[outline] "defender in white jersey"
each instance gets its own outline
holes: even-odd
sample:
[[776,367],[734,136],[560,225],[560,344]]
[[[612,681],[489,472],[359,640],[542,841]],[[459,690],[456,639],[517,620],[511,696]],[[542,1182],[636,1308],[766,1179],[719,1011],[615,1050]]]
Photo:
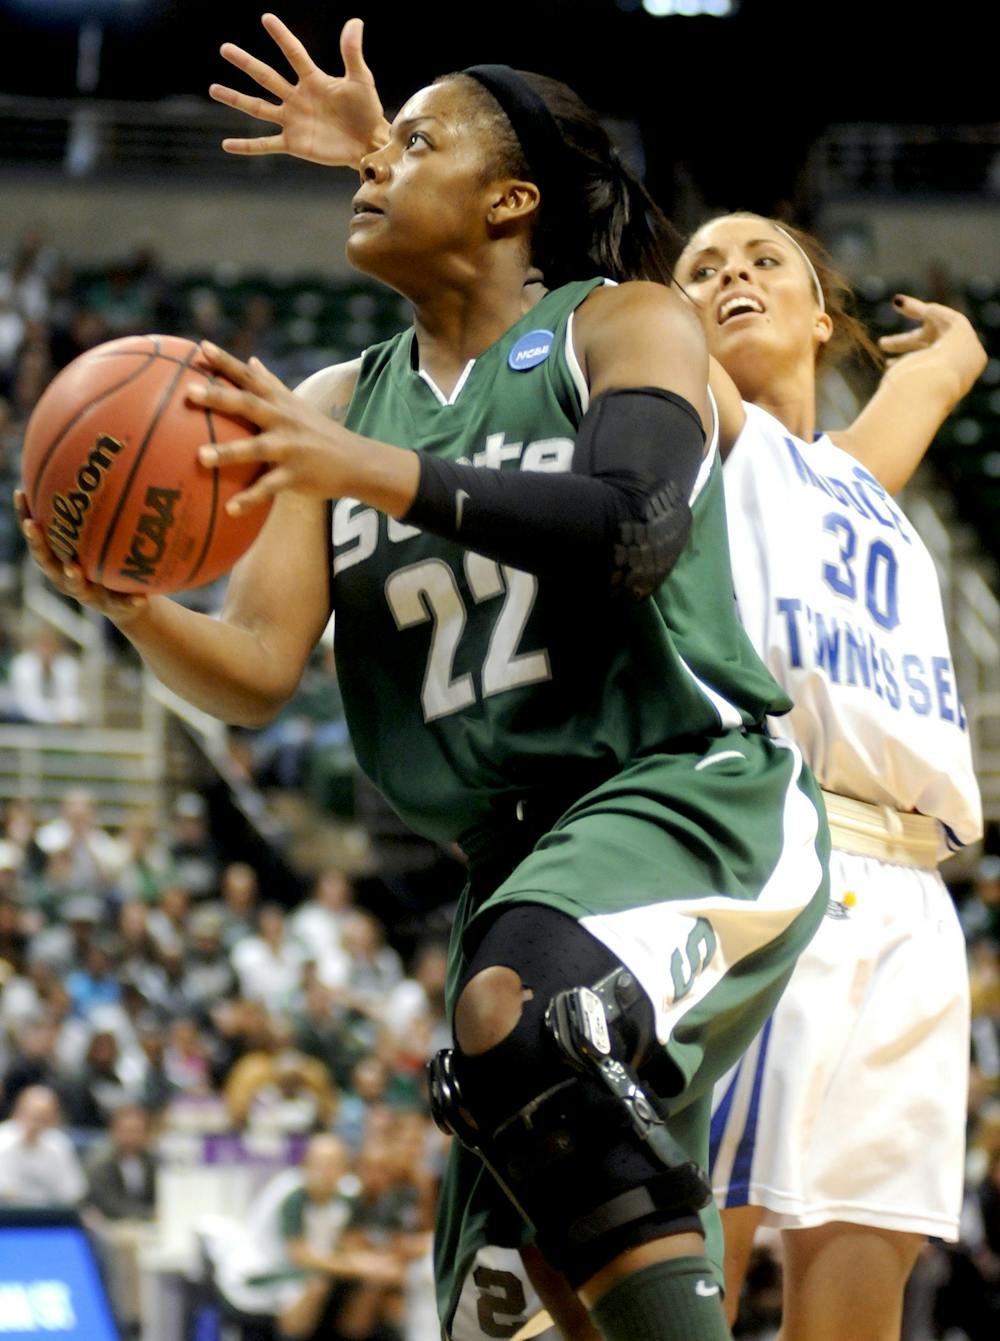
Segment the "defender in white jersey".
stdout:
[[904,483],[946,415],[982,369],[985,356],[964,317],[937,306],[898,298],[900,309],[923,325],[881,343],[901,355],[854,426],[840,434],[815,434],[816,361],[851,324],[842,308],[843,287],[809,237],[756,216],[740,214],[713,220],[690,240],[677,272],[702,312],[710,350],[725,371],[712,374],[729,452],[724,474],[733,566],[740,615],[758,651],[796,705],[772,730],[797,742],[825,790],[833,844],[830,909],[764,1031],[715,1091],[712,1138],[713,1184],[727,1234],[727,1304],[734,1315],[755,1229],[761,1222],[786,1230],[783,1341],[888,1341],[899,1334],[903,1286],[925,1235],[956,1239],[962,1186],[968,1052],[968,997],[963,936],[936,862],[981,834],[980,802],[933,560],[889,491]]

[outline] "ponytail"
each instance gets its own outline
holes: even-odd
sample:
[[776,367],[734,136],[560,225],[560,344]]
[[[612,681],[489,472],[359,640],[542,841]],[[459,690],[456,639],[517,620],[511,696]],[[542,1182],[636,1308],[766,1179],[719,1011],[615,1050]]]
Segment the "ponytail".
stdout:
[[488,119],[493,150],[485,173],[489,177],[514,176],[536,181],[542,192],[541,209],[532,240],[532,262],[542,273],[547,287],[599,275],[619,281],[642,279],[673,284],[673,267],[683,247],[682,237],[655,203],[635,173],[624,163],[597,117],[569,87],[553,79],[500,66],[478,66],[448,78],[462,79]]

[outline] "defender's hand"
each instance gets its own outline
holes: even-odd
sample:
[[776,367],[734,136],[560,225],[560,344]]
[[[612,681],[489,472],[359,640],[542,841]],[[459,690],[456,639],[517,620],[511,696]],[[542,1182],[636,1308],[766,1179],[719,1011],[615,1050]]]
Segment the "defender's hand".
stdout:
[[958,399],[969,390],[987,365],[987,354],[966,315],[945,305],[925,302],[912,296],[899,294],[893,302],[901,315],[920,324],[910,330],[881,337],[878,342],[883,352],[895,359],[895,366],[901,366],[916,356],[922,355],[921,362],[931,360],[945,364],[958,380]]
[[363,22],[355,17],[346,22],[339,40],[345,75],[332,77],[317,66],[300,40],[274,14],[263,14],[262,23],[287,60],[298,79],[292,83],[271,66],[231,43],[223,44],[220,54],[277,99],[276,103],[214,83],[208,91],[214,100],[281,128],[278,133],[257,138],[226,138],[221,145],[228,153],[248,155],[284,153],[323,165],[358,167],[362,156],[388,141],[388,128],[374,80],[362,53]]

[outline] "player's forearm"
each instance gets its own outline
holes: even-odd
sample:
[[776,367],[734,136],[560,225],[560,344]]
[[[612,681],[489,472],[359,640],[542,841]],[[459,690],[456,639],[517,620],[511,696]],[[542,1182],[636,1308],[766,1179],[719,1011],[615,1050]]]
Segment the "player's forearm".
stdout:
[[888,367],[876,391],[851,427],[834,439],[864,463],[890,492],[896,492],[905,485],[922,459],[941,424],[972,387],[985,366],[988,357],[969,322],[958,313],[947,313],[948,322],[928,346],[906,352]]
[[967,389],[960,371],[946,361],[920,356],[933,353],[929,350],[909,356],[887,371],[874,395],[850,428],[832,436],[836,442],[863,463],[890,493],[895,493],[905,486],[920,463],[941,425]]
[[278,658],[272,656],[258,635],[235,624],[191,611],[166,597],[153,597],[141,611],[118,623],[120,628],[133,644],[149,668],[162,683],[195,706],[225,722],[245,726],[257,726],[269,721],[288,698],[288,684],[274,672]]
[[492,559],[538,575],[570,576],[599,590],[621,590],[639,598],[648,594],[666,577],[687,540],[692,519],[687,500],[703,459],[704,435],[696,410],[686,400],[658,387],[610,389],[595,399],[584,417],[574,447],[570,471],[483,469],[422,454],[417,495],[404,520]]

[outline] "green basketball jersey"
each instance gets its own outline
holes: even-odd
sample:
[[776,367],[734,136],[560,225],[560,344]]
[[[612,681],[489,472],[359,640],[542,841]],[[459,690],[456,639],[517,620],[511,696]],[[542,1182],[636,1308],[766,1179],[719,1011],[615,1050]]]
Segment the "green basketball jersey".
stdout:
[[[442,843],[459,838],[535,796],[577,796],[636,758],[762,720],[791,706],[755,654],[737,619],[729,561],[720,464],[714,441],[693,490],[691,538],[672,572],[654,596],[638,602],[575,583],[571,575],[536,577],[387,517],[355,499],[340,499],[333,508],[333,583],[337,664],[351,736],[360,764],[411,828]],[[365,436],[489,469],[569,471],[576,435],[589,398],[572,345],[572,313],[602,280],[587,280],[553,291],[469,365],[448,401],[417,367],[412,330],[366,352],[346,423]]]

